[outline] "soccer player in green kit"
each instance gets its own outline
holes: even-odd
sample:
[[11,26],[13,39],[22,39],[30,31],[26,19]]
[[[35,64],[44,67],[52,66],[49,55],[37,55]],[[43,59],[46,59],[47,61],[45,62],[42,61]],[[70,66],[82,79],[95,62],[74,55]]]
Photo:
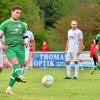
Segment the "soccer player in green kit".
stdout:
[[[24,45],[24,41],[23,37],[26,32],[26,28],[23,23],[24,22],[22,22],[19,20],[17,19],[19,19],[21,15],[22,9],[21,7],[17,5],[18,6],[14,6],[11,10],[11,18],[7,20],[2,23],[1,22],[0,29],[0,35],[4,35],[5,37],[5,45],[7,46],[7,50],[6,48],[5,53],[8,59],[11,63],[13,65],[13,69],[12,76],[10,78],[8,86],[5,92],[9,94],[13,94],[12,89],[12,88],[14,85],[16,81],[17,78],[19,82],[21,82],[25,83],[26,81],[27,80],[23,77],[22,68],[21,70],[21,65],[25,64],[24,63],[25,57]],[[26,43],[25,43],[26,45],[28,44]]]

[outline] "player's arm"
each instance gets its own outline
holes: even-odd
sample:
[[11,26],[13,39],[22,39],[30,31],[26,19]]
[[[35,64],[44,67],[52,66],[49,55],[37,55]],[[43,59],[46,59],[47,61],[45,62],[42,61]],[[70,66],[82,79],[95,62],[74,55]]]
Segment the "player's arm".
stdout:
[[83,51],[83,47],[84,47],[83,43],[83,39],[80,39],[79,50],[78,51],[78,55]]
[[35,45],[35,40],[32,32],[31,36],[30,45],[32,46],[33,50],[33,56],[35,52],[36,43]]
[[[3,22],[0,26],[0,38],[4,40],[4,32],[6,28],[7,22],[6,20],[5,22]],[[7,50],[7,45],[6,47],[3,43],[2,45],[2,42],[0,42],[0,48],[5,50],[6,48]]]
[[34,53],[35,51],[35,40],[31,40],[31,42],[30,42],[33,48]]
[[65,53],[67,53],[68,47],[68,42],[70,41],[67,40],[65,49]]
[[0,36],[1,38],[4,34],[5,28],[5,23],[2,23],[0,26]]
[[27,49],[28,45],[28,37],[25,33],[23,36],[25,48],[26,47]]
[[0,24],[0,36],[6,35],[5,34],[6,27],[9,22],[9,19],[5,21]]
[[79,38],[80,40],[79,44],[78,55],[83,51],[83,45],[84,47],[83,42],[83,34],[80,30]]
[[70,29],[67,34],[67,39],[65,49],[65,53],[67,53],[68,49],[69,39]]

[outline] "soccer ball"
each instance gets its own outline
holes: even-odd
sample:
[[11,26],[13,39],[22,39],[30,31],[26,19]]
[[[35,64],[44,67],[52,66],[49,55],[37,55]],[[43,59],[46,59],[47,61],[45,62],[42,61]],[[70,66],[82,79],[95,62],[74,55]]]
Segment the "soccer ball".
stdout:
[[49,87],[53,85],[54,80],[52,76],[51,75],[47,75],[42,78],[42,83],[45,87]]

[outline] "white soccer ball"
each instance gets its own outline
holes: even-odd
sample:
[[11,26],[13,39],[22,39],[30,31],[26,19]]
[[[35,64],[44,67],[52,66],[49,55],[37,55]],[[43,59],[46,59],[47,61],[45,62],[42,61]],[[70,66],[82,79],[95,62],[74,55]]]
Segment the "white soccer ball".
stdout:
[[42,83],[45,87],[49,87],[53,85],[54,79],[51,75],[47,75],[42,78]]

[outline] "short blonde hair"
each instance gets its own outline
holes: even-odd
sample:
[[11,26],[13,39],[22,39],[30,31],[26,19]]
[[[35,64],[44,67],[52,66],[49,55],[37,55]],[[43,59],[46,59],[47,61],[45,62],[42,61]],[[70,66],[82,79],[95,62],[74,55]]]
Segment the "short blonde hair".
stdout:
[[76,20],[72,20],[71,23],[72,25],[72,23],[76,23],[77,25],[77,21]]

